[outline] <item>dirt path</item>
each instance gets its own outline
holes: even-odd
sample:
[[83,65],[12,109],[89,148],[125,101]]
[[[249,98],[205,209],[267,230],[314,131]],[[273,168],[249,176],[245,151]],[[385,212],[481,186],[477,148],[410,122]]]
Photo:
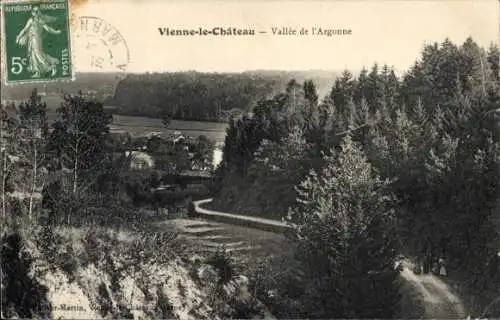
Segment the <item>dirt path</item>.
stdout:
[[414,274],[409,267],[405,267],[401,274],[402,277],[408,285],[402,294],[412,295],[408,291],[412,290],[417,294],[414,298],[420,297],[424,314],[423,317],[429,319],[465,319],[467,315],[460,298],[455,295],[450,289],[447,284],[438,277],[432,274],[418,275]]

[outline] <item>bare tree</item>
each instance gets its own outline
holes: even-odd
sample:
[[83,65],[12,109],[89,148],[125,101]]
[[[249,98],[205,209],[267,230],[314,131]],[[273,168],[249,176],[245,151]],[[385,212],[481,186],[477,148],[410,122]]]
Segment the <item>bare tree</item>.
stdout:
[[[60,164],[63,174],[67,167],[71,172],[69,192],[78,197],[86,190],[94,184],[97,178],[103,171],[102,167],[106,160],[106,138],[109,133],[109,124],[112,119],[111,115],[105,112],[102,104],[87,98],[80,94],[78,95],[66,96],[64,102],[58,111],[60,115],[60,119],[53,124],[53,128],[47,146],[47,150],[53,154],[55,159],[62,160]],[[68,222],[70,219],[70,213],[68,213]]]
[[41,167],[45,159],[45,154],[42,150],[45,138],[44,129],[47,122],[46,117],[46,106],[42,101],[36,90],[34,90],[28,102],[19,106],[19,118],[20,136],[23,144],[22,149],[25,154],[25,158],[30,172],[28,175],[28,195],[29,199],[28,210],[28,216],[31,221],[33,213],[35,196],[37,192],[43,188],[43,180],[40,176],[42,171]]
[[2,221],[5,221],[6,217],[6,188],[7,166],[7,146],[5,130],[6,132],[6,125],[7,115],[5,106],[2,104],[0,107],[0,151],[1,171],[2,175],[1,176],[1,188],[2,210]]

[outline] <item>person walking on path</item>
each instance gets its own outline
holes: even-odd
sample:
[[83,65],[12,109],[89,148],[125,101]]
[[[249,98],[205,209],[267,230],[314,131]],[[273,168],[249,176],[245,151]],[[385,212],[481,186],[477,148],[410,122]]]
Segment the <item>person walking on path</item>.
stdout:
[[430,272],[432,265],[432,256],[430,252],[427,252],[424,259],[423,268],[423,274],[426,274]]
[[443,258],[440,258],[439,261],[439,275],[442,276],[447,276],[447,273],[445,261]]

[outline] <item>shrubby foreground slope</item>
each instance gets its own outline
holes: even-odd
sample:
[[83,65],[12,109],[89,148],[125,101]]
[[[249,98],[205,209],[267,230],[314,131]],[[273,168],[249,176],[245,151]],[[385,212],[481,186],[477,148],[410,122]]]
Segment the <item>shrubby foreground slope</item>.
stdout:
[[[249,280],[233,271],[228,278],[223,270],[231,270],[230,260],[222,253],[193,261],[184,258],[182,243],[177,241],[175,230],[165,229],[155,232],[153,226],[167,217],[153,209],[155,204],[142,205],[133,197],[150,194],[148,185],[140,185],[145,181],[152,183],[151,171],[134,172],[139,182],[126,180],[130,169],[123,157],[123,141],[114,139],[109,133],[109,125],[112,119],[100,103],[80,95],[67,96],[59,111],[59,117],[49,129],[46,114],[46,106],[35,91],[22,105],[2,106],[0,114],[0,186],[1,264],[1,313],[2,318],[128,318],[142,319],[161,318],[198,319],[262,317],[266,316],[266,309],[249,291]],[[178,154],[173,149],[164,163],[170,166]],[[200,142],[197,148],[201,162],[205,153],[201,148],[209,143]]]
[[263,317],[266,311],[264,306],[253,299],[248,291],[248,279],[236,276],[219,285],[217,269],[210,265],[208,260],[201,259],[195,266],[193,261],[181,259],[171,234],[157,234],[121,231],[117,232],[102,228],[58,228],[54,231],[39,229],[21,239],[18,232],[4,238],[2,255],[3,261],[2,287],[3,319],[17,316],[25,318],[41,317],[68,318],[107,318],[164,319],[170,318],[187,319],[213,319],[223,317]]

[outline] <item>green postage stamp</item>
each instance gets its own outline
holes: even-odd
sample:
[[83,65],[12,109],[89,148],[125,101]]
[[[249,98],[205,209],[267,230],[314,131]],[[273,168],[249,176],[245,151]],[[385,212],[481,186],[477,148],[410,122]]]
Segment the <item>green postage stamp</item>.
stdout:
[[36,1],[18,1],[6,2],[2,3],[3,25],[2,31],[3,45],[3,65],[6,84],[41,81],[69,80],[73,78],[68,0],[38,0]]

